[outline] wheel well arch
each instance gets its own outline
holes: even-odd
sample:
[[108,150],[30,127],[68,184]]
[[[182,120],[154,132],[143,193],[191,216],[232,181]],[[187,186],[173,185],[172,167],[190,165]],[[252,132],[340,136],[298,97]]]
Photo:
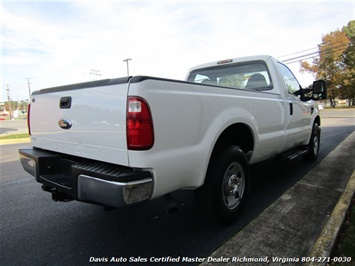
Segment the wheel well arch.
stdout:
[[321,121],[320,116],[316,116],[314,122],[315,123],[319,124],[317,125],[320,126],[321,125]]
[[213,149],[210,161],[218,154],[220,150],[232,145],[239,146],[244,153],[247,154],[249,160],[254,147],[254,137],[253,133],[251,129],[248,125],[241,123],[237,123],[231,125],[224,130],[220,135],[217,140],[213,148]]

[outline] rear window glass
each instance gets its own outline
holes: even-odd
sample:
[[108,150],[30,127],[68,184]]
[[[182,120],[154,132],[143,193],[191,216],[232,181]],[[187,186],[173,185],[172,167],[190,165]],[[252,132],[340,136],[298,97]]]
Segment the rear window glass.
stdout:
[[253,62],[230,64],[223,66],[224,65],[219,65],[212,67],[200,69],[195,70],[190,73],[188,80],[190,82],[213,85],[218,86],[239,89],[257,90],[259,91],[268,90],[272,90],[272,83],[267,67],[265,63],[261,61],[253,61]]

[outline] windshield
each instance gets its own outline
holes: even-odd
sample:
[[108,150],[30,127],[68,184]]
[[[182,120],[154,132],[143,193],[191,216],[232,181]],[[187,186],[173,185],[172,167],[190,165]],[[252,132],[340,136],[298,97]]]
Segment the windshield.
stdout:
[[272,90],[272,84],[269,73],[266,66],[264,62],[260,61],[254,61],[252,62],[229,64],[224,66],[220,65],[215,66],[201,69],[198,69],[191,72],[188,81],[190,82],[213,85],[238,89],[263,90]]

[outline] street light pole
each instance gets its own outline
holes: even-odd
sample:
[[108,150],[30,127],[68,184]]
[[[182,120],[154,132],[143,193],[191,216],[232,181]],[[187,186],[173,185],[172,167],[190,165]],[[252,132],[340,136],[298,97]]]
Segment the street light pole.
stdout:
[[125,59],[122,61],[127,63],[127,76],[129,76],[129,61],[133,59],[130,58],[126,58],[128,59]]

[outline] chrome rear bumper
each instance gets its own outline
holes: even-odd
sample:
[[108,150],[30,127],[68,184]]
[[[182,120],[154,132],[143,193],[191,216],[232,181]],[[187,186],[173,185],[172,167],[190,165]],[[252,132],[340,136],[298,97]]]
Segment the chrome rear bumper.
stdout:
[[140,202],[147,200],[151,197],[153,189],[153,182],[152,178],[146,178],[146,179],[129,182],[117,182],[105,180],[85,175],[78,175],[78,200],[86,202],[93,202],[98,203],[109,206],[117,207],[121,207],[122,205],[135,203]]
[[65,155],[33,148],[31,149],[19,149],[21,163],[25,171],[34,176],[38,182],[43,184],[42,189],[51,193],[54,201],[64,201],[75,200],[107,206],[120,207],[130,204],[141,202],[150,199],[153,193],[154,185],[152,174],[150,171],[134,169],[127,167],[74,157],[70,157]]

